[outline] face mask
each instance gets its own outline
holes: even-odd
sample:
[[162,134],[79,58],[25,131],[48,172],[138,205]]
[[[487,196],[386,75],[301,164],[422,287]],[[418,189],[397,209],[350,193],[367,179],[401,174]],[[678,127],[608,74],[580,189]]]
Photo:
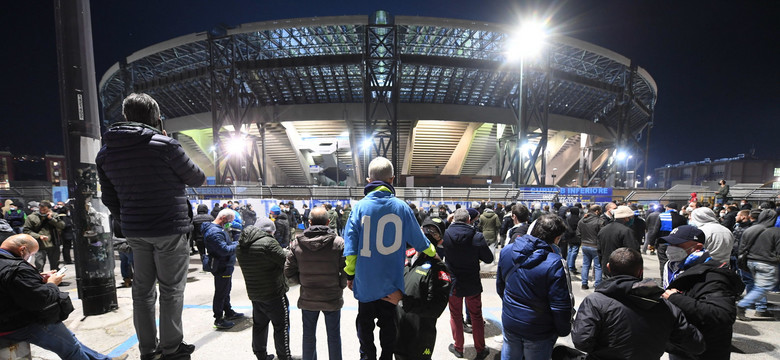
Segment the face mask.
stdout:
[[229,223],[227,223],[223,225],[224,230],[229,231],[227,230],[231,230],[230,229],[231,224]]
[[632,227],[634,223],[635,218],[632,217],[627,223],[628,228],[629,227]]
[[688,256],[687,252],[683,249],[679,247],[671,245],[667,247],[666,253],[669,261],[679,263],[683,262]]

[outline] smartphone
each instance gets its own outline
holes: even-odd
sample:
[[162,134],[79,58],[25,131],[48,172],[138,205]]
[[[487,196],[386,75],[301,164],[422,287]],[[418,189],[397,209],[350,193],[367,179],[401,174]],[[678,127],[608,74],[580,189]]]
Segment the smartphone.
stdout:
[[62,275],[69,269],[65,266],[63,266],[63,267],[59,269],[56,273],[56,275]]

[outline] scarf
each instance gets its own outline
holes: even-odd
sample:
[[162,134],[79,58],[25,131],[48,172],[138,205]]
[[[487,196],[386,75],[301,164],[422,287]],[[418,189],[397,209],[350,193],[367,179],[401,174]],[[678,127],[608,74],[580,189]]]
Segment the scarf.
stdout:
[[368,195],[370,193],[374,191],[385,191],[390,192],[395,195],[395,190],[392,185],[388,183],[383,181],[377,180],[378,181],[373,181],[364,187],[364,195]]
[[[669,272],[669,277],[668,282],[670,283],[686,270],[696,265],[706,263],[712,259],[709,253],[706,249],[702,249],[702,250],[691,253],[681,264],[677,264],[677,269]],[[675,267],[673,265],[670,270],[671,270]]]

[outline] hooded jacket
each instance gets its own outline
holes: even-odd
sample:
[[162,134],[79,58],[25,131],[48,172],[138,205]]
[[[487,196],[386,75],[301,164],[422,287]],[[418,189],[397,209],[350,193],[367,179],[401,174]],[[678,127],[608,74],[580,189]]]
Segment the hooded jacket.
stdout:
[[232,238],[221,226],[212,222],[206,222],[201,224],[201,231],[203,235],[205,247],[210,258],[213,259],[212,273],[227,275],[232,274],[236,259],[236,248],[237,244],[233,243]]
[[273,237],[278,241],[279,245],[283,248],[287,248],[289,244],[290,240],[290,230],[288,218],[284,212],[280,212],[277,216],[274,222],[275,227],[275,231]]
[[716,215],[710,208],[698,208],[693,211],[691,215],[691,224],[696,226],[703,231],[706,237],[704,248],[708,250],[712,259],[720,263],[728,262],[733,248],[734,237],[731,231],[719,223]]
[[588,212],[579,222],[576,231],[577,234],[580,238],[582,247],[583,246],[593,247],[598,248],[598,234],[601,227],[601,222],[599,216],[595,213]]
[[347,284],[347,277],[344,271],[345,261],[343,254],[344,240],[338,236],[325,225],[313,225],[297,236],[291,243],[284,267],[284,275],[292,283],[301,284],[298,308],[305,310],[318,311],[333,311],[340,310],[343,305],[343,290]]
[[192,228],[185,186],[201,186],[206,179],[203,172],[185,153],[178,141],[163,135],[155,129],[140,123],[124,122],[113,125],[103,135],[104,145],[99,152],[95,160],[102,192],[102,202],[107,206],[114,217],[120,219],[123,234],[127,237],[157,237],[169,235],[190,233]]
[[192,221],[193,227],[191,234],[192,239],[197,242],[203,242],[203,234],[201,231],[201,225],[204,223],[211,222],[216,219],[208,213],[208,206],[204,204],[199,204],[197,208],[197,214],[193,217]]
[[688,321],[699,329],[704,337],[707,347],[705,351],[697,357],[687,354],[692,358],[712,360],[729,359],[733,327],[736,317],[736,298],[744,291],[744,284],[737,274],[715,261],[709,261],[694,266],[678,275],[669,285],[669,289],[675,288],[681,292],[670,295],[668,300],[682,310]]
[[502,311],[502,323],[504,330],[531,340],[540,340],[556,335],[561,337],[570,334],[573,303],[569,286],[569,280],[564,268],[561,256],[553,252],[553,248],[546,242],[531,235],[527,234],[516,239],[514,243],[502,249],[497,270],[496,289],[503,302]]
[[759,261],[770,264],[776,264],[780,263],[780,258],[778,258],[780,250],[780,245],[778,242],[778,232],[774,226],[777,216],[775,210],[766,209],[761,212],[756,222],[744,231],[740,244],[740,253],[748,252],[748,260]]
[[249,299],[253,301],[266,301],[280,297],[288,291],[288,286],[283,273],[287,251],[279,246],[279,244],[273,236],[255,226],[246,226],[241,234],[236,255],[241,267],[244,278]]
[[483,290],[480,275],[480,261],[487,263],[492,263],[494,259],[493,253],[488,246],[482,234],[468,224],[460,222],[454,222],[446,229],[443,239],[443,245],[446,253],[445,262],[453,277],[453,296],[464,297],[480,294]]
[[655,360],[660,359],[669,344],[686,349],[692,353],[701,353],[705,346],[702,335],[698,329],[688,322],[680,309],[660,297],[664,291],[652,280],[641,280],[635,277],[626,275],[619,275],[606,280],[590,295],[583,300],[578,310],[572,331],[572,341],[577,349],[587,352],[590,359],[610,359]]
[[499,216],[493,210],[488,208],[484,212],[479,218],[479,227],[485,239],[488,244],[492,244],[496,242],[498,232],[501,226],[501,220]]

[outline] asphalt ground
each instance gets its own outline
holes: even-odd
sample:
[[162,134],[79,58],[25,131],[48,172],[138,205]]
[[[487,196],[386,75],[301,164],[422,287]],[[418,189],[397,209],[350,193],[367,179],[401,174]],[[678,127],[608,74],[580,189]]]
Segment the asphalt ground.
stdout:
[[[240,266],[235,270],[231,298],[234,309],[249,315],[230,330],[214,330],[211,303],[213,292],[212,274],[201,271],[198,257],[192,255],[184,300],[183,323],[186,342],[197,345],[192,359],[200,360],[213,359],[250,360],[255,358],[251,349],[251,303],[248,298]],[[76,309],[65,322],[81,342],[98,351],[114,356],[128,354],[130,359],[140,358],[132,320],[131,288],[117,288],[118,309],[102,315],[84,317],[75,287],[75,280],[72,275],[65,278],[72,284],[61,289],[70,293]],[[780,322],[767,320],[748,322],[736,321],[734,331],[732,359],[780,359]],[[495,290],[495,279],[486,277],[482,281],[484,289],[482,299],[484,316],[487,322],[485,331],[486,343],[492,352],[488,359],[498,358],[502,344],[501,321],[501,301]],[[345,303],[341,313],[341,326],[343,359],[359,359],[359,348],[354,321],[357,313],[357,302],[349,290],[345,289],[344,297]],[[294,358],[300,358],[302,333],[301,312],[296,306],[299,294],[299,286],[293,286],[287,294],[290,301],[290,344]],[[449,313],[446,309],[437,322],[437,338],[432,359],[456,359],[447,349],[452,340],[449,322]],[[317,351],[321,359],[327,359],[327,347],[324,320],[320,317],[317,333]],[[576,274],[571,280],[577,308],[584,297],[593,292],[592,275],[589,290],[580,290],[581,278]],[[658,273],[657,258],[652,255],[644,255],[645,277],[651,277]],[[33,359],[57,359],[55,354],[32,346]],[[475,355],[472,338],[465,333],[465,358],[473,359]],[[483,273],[488,274],[495,271],[495,263],[482,265]],[[559,338],[558,343],[571,345],[571,337]],[[117,260],[116,276],[117,284],[121,281]],[[269,336],[268,348],[273,350],[273,338]],[[576,263],[581,269],[581,255]],[[375,336],[378,347],[378,328]]]

